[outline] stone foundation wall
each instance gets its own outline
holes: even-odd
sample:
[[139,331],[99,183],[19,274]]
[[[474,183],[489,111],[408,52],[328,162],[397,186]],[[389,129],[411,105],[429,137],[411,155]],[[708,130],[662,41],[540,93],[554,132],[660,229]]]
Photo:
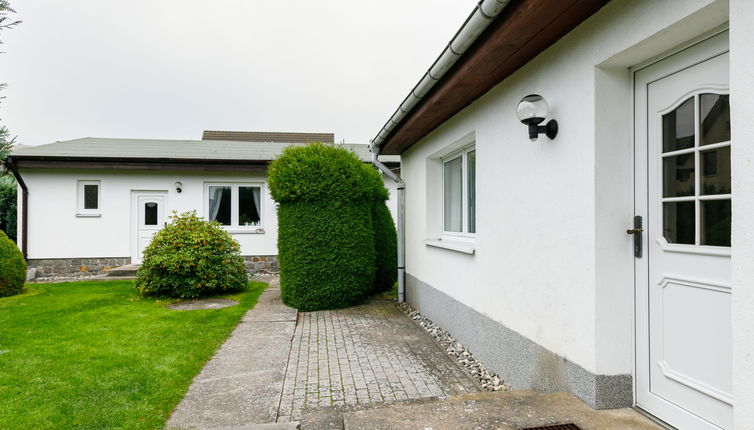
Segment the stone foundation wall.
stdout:
[[47,277],[64,276],[69,277],[98,275],[102,274],[115,267],[130,264],[132,258],[128,257],[109,257],[105,258],[71,258],[49,259],[29,259],[27,263],[29,268],[36,268],[36,277]]
[[[28,260],[28,269],[36,268],[36,277],[40,278],[62,276],[68,277],[100,275],[115,267],[126,265],[131,263],[131,257],[111,257],[106,258],[75,258],[45,259],[32,259]],[[278,274],[280,270],[277,255],[269,256],[243,256],[249,273],[254,274]]]
[[279,267],[278,256],[274,255],[270,255],[266,256],[243,256],[250,274],[278,274],[280,271]]

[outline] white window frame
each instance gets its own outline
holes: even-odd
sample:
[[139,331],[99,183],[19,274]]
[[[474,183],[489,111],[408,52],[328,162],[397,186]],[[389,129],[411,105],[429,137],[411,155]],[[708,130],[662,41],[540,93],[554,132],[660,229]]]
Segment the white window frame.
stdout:
[[[221,226],[230,233],[253,234],[262,234],[265,232],[264,227],[265,218],[264,213],[265,202],[264,204],[265,190],[264,183],[254,182],[204,182],[204,203],[203,203],[205,218],[209,220],[209,186],[226,186],[231,188],[231,224]],[[259,224],[252,226],[240,225],[238,218],[238,207],[239,187],[258,187],[260,190],[260,201],[258,210],[260,217]]]
[[[441,190],[442,196],[441,200],[442,226],[441,240],[474,243],[476,238],[476,232],[473,233],[469,232],[468,223],[469,219],[468,208],[468,154],[476,150],[475,143],[449,154],[441,158],[441,169],[442,173],[441,180]],[[462,227],[461,232],[445,231],[445,165],[449,162],[461,157],[462,197],[461,201],[462,209]]]
[[[100,180],[77,180],[77,208],[76,217],[101,217],[102,199],[102,186]],[[97,185],[97,208],[91,209],[84,209],[84,187],[87,185]]]

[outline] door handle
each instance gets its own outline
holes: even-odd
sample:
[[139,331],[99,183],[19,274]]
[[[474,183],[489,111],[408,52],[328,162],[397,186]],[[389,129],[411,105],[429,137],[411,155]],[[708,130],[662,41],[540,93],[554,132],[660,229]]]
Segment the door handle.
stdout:
[[642,232],[644,231],[642,227],[642,216],[634,216],[634,228],[626,230],[626,233],[633,236],[634,242],[634,255],[637,259],[642,257]]

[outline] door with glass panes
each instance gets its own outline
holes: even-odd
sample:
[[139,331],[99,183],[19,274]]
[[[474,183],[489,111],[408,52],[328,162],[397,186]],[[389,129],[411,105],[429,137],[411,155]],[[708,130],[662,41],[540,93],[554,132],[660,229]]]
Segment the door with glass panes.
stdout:
[[636,214],[642,222],[634,226],[636,275],[636,404],[678,429],[732,429],[732,409],[731,269],[730,260],[731,228],[731,155],[727,31],[692,46],[635,73],[635,187]]
[[155,233],[161,229],[166,223],[166,207],[167,193],[163,192],[134,192],[133,201],[133,211],[136,219],[135,244],[132,253],[132,264],[141,264],[144,249],[149,245]]

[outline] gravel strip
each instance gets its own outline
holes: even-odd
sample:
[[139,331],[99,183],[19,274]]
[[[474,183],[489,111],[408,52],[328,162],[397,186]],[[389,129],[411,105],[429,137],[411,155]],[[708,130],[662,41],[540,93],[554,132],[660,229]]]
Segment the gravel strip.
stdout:
[[457,341],[446,331],[426,317],[421,314],[410,305],[406,303],[399,303],[398,308],[406,315],[413,320],[427,332],[431,335],[438,344],[446,349],[448,355],[455,359],[460,366],[475,379],[480,383],[482,387],[488,391],[502,391],[511,389],[497,375],[490,371],[479,361],[461,344]]

